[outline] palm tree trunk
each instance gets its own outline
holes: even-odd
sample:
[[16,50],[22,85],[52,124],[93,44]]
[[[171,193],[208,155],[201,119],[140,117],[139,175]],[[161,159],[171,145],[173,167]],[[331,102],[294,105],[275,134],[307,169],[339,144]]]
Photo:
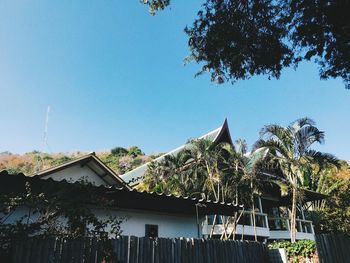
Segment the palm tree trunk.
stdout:
[[236,233],[236,229],[239,221],[244,212],[244,208],[243,211],[242,209],[240,213],[238,216],[238,212],[235,212],[234,217],[233,223],[233,227],[231,231],[228,236],[228,238],[229,240],[232,234],[232,239],[235,240]]
[[253,181],[252,179],[250,183],[251,191],[251,196],[252,212],[252,220],[254,232],[254,236],[256,242],[257,241],[257,237],[256,224],[255,209],[254,194]]
[[295,186],[293,187],[292,198],[292,208],[290,217],[291,223],[290,230],[291,238],[291,242],[294,243],[296,242],[296,212],[297,194],[297,190]]
[[227,240],[228,238],[227,228],[228,228],[230,220],[229,221],[229,217],[227,218],[224,217],[226,216],[221,216],[221,219],[223,227],[223,232],[220,237],[220,240]]
[[31,218],[32,207],[30,206],[29,208],[27,220],[26,224],[27,228],[29,226],[30,216]]
[[216,220],[217,216],[215,213],[214,217],[213,222],[210,233],[209,238],[212,238],[214,231],[214,227],[215,229],[217,218]]
[[252,219],[253,223],[254,235],[255,241],[257,241],[257,234],[256,227],[255,208],[254,199],[254,195],[252,195]]
[[244,224],[243,222],[242,229],[241,240],[244,240]]
[[228,236],[228,238],[229,240],[232,234],[232,239],[235,240],[235,236],[237,223],[237,214],[239,213],[235,212],[234,216],[233,225],[232,229]]

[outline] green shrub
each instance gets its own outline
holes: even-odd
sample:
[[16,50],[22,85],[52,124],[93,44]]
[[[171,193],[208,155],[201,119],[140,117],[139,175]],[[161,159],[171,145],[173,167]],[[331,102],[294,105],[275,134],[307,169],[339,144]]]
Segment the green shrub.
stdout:
[[131,146],[126,150],[128,151],[128,155],[135,157],[140,155],[144,155],[144,154],[140,148],[136,146]]
[[294,243],[289,242],[291,241],[287,241],[281,240],[283,241],[274,241],[267,246],[271,249],[283,248],[286,249],[286,254],[287,252],[288,259],[298,258],[299,257],[308,258],[312,258],[316,251],[316,248],[315,241],[311,240],[300,240]]
[[124,156],[128,154],[128,150],[122,147],[116,147],[112,149],[111,150],[111,154],[117,156]]

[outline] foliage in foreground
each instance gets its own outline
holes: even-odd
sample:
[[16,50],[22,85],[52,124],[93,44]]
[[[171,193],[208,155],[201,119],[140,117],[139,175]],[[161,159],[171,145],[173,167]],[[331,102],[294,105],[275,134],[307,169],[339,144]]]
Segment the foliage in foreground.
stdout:
[[[91,185],[82,182],[78,184],[62,184],[55,182],[49,182],[41,186],[32,187],[28,182],[25,185],[25,192],[0,193],[0,254],[5,254],[9,252],[12,242],[18,239],[24,239],[38,235],[53,236],[67,238],[92,237],[96,237],[103,243],[107,253],[110,246],[109,239],[117,236],[121,234],[120,225],[124,219],[111,215],[101,219],[97,217],[92,208],[107,209],[113,205],[113,203],[100,197]],[[17,185],[15,189],[19,189]]]
[[328,195],[328,198],[312,204],[312,209],[307,213],[307,217],[313,221],[314,227],[316,233],[344,233],[350,234],[350,167],[348,163],[342,160],[340,169],[336,169],[333,167],[326,167],[315,175],[314,181],[315,185],[312,190],[314,190]]
[[304,258],[310,259],[315,257],[316,255],[316,246],[315,241],[311,240],[298,240],[297,242],[293,243],[289,241],[285,241],[284,240],[280,241],[274,241],[267,246],[271,249],[284,248],[286,251],[288,257],[288,261],[293,262],[300,262]]

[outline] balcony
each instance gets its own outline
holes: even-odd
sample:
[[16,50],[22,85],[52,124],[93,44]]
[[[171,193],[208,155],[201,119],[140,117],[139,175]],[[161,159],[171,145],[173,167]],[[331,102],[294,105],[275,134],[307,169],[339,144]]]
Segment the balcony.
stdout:
[[[290,239],[290,220],[286,218],[268,218],[267,214],[256,212],[255,215],[256,233],[258,237],[272,239]],[[253,237],[255,233],[253,223],[253,214],[249,211],[245,211],[239,221],[236,230],[236,239],[240,239],[242,236],[249,236]],[[307,239],[314,240],[314,231],[312,221],[300,219],[297,219],[296,224],[297,231],[296,236],[297,240],[303,239]],[[220,216],[218,216],[215,226],[213,227],[213,216],[207,216],[206,222],[203,226],[202,231],[203,236],[209,236],[213,228],[213,235],[217,236],[221,236],[224,232],[224,225],[222,224],[222,220]],[[229,234],[232,232],[233,228],[232,224],[229,224],[226,230],[226,233]],[[228,217],[224,217],[224,221],[226,221]]]
[[[286,218],[268,218],[269,225],[270,231],[270,239],[290,239],[290,220]],[[312,223],[312,221],[300,219],[296,219],[296,230],[297,228],[296,238],[297,240],[302,239],[307,239],[314,240],[314,231]]]
[[[245,211],[239,221],[236,230],[236,238],[240,238],[242,235],[247,236],[254,236],[253,215],[251,211]],[[255,217],[256,233],[258,237],[262,237],[266,238],[270,236],[268,224],[267,214],[263,213],[256,212]],[[208,216],[205,224],[203,225],[202,232],[203,235],[210,235],[213,227],[213,216]],[[224,226],[222,223],[221,217],[219,216],[214,227],[213,231],[213,235],[220,236],[224,231]],[[227,233],[231,233],[233,229],[233,225],[229,224],[226,230]],[[227,220],[226,216],[224,220]]]

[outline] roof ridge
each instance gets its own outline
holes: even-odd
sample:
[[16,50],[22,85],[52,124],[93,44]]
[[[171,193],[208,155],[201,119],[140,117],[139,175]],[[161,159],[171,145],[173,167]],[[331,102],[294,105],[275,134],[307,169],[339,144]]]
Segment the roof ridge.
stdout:
[[96,157],[95,152],[91,152],[87,154],[86,154],[72,160],[65,162],[61,164],[55,165],[49,168],[44,169],[37,172],[33,174],[32,175],[32,176],[36,176],[49,171],[54,170],[58,168],[66,166],[72,163],[73,163],[92,157]]

